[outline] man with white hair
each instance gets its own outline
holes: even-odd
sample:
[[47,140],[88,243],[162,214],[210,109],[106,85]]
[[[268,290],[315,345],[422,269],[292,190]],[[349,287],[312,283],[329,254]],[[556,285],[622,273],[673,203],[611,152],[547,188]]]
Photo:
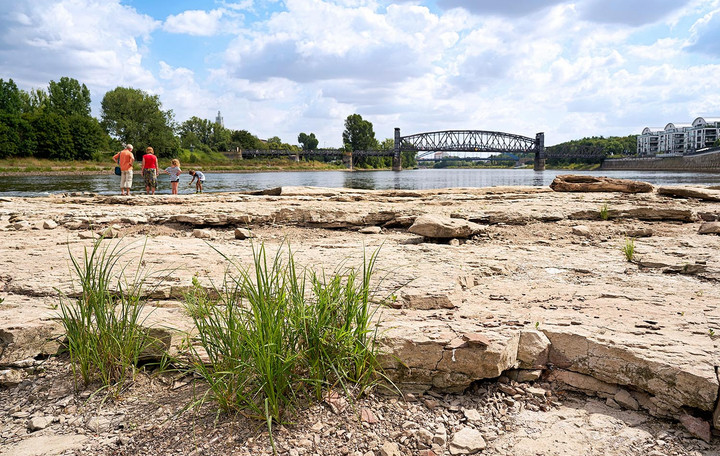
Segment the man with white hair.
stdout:
[[132,144],[127,144],[124,149],[113,157],[113,160],[119,164],[121,171],[121,195],[130,195],[130,189],[132,185],[134,156],[132,152],[133,148]]

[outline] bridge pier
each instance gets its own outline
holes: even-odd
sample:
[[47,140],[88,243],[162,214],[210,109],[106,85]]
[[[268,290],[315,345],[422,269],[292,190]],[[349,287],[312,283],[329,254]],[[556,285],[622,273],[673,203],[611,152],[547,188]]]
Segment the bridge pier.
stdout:
[[545,171],[545,163],[544,138],[544,132],[536,133],[535,146],[534,169],[536,171]]
[[342,160],[347,169],[351,170],[353,169],[353,165],[352,152],[344,152],[342,156]]
[[394,131],[394,151],[392,161],[392,171],[402,171],[402,163],[400,150],[401,142],[400,128],[396,127]]

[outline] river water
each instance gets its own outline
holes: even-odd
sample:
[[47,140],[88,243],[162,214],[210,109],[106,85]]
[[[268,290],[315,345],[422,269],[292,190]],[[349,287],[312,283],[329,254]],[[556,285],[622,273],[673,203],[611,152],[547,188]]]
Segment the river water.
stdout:
[[[398,172],[388,171],[320,171],[294,172],[226,173],[206,173],[205,193],[259,190],[282,186],[306,186],[365,189],[432,189],[458,187],[522,186],[548,186],[558,174],[583,174],[644,181],[657,185],[720,185],[720,173],[669,172],[661,171],[584,171],[550,170],[538,172],[528,169],[417,169]],[[54,193],[75,192],[89,192],[101,194],[119,193],[119,177],[114,175],[76,175],[42,176],[13,175],[0,178],[0,196],[42,196]],[[163,175],[159,179],[158,194],[170,194],[169,176]],[[191,177],[183,174],[180,185],[180,193],[194,193],[194,187],[187,187]],[[136,172],[133,187],[134,193],[144,193],[142,177]]]

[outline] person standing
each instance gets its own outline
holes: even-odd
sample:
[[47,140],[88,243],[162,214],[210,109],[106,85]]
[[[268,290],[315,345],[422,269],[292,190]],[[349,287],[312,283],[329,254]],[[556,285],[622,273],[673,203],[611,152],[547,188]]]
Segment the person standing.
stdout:
[[171,166],[165,169],[164,172],[170,175],[171,190],[171,194],[176,195],[178,194],[178,189],[180,176],[182,172],[180,168],[180,163],[178,159],[171,159]]
[[157,180],[158,172],[157,157],[154,155],[154,151],[152,147],[147,147],[146,152],[142,159],[142,172],[146,190],[146,194],[150,195],[154,195],[157,187]]
[[130,195],[130,189],[132,185],[134,156],[132,152],[133,148],[132,144],[127,144],[124,149],[113,157],[113,159],[119,166],[121,170],[121,180],[120,184],[121,188],[121,195]]

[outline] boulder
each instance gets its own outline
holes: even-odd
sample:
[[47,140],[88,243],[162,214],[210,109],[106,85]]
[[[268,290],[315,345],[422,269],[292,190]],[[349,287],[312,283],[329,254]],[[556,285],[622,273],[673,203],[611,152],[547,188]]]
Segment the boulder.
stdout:
[[658,194],[672,197],[693,198],[708,201],[720,202],[720,190],[709,189],[705,188],[681,186],[670,186],[666,187],[660,187],[656,190]]
[[653,191],[653,186],[649,183],[623,179],[619,179],[582,175],[560,175],[555,178],[550,187],[553,191],[560,192],[611,192],[634,193],[649,193]]
[[[515,366],[519,334],[515,333],[506,335],[495,333],[492,339],[479,341],[472,333],[477,331],[476,327],[468,323],[467,327],[455,321],[452,325],[431,320],[417,321],[388,320],[382,324],[379,330],[382,355],[380,361],[386,375],[397,385],[406,390],[427,391],[431,386],[443,391],[461,392],[476,380],[499,377],[503,371]],[[469,335],[467,340],[461,334]]]
[[550,345],[550,341],[544,333],[534,329],[528,329],[521,332],[519,341],[517,358],[519,362],[519,367],[527,369],[544,368],[547,363]]
[[704,222],[700,227],[698,231],[698,234],[720,234],[720,222]]
[[[551,343],[549,361],[556,367],[588,375],[605,383],[629,386],[655,396],[657,408],[673,414],[683,407],[694,408],[710,412],[714,410],[718,394],[718,380],[710,359],[707,365],[691,365],[680,363],[672,356],[661,358],[638,347],[616,343],[611,344],[606,340],[596,340],[593,334],[583,334],[579,331],[574,333],[560,330],[544,330]],[[682,345],[679,350],[682,354]]]
[[613,398],[616,403],[623,407],[627,409],[634,410],[639,410],[639,405],[637,401],[627,390],[621,389],[615,394]]
[[49,230],[51,230],[57,228],[58,224],[53,220],[47,220],[43,221],[43,228]]
[[60,331],[59,324],[52,321],[30,321],[30,322],[10,324],[6,326],[0,326],[0,366],[11,366],[30,358],[40,356],[56,354],[59,348],[57,337]]
[[435,215],[424,215],[415,219],[414,223],[408,230],[409,232],[423,236],[427,238],[443,239],[462,238],[467,238],[484,231],[485,227],[475,223],[460,219],[456,219]]

